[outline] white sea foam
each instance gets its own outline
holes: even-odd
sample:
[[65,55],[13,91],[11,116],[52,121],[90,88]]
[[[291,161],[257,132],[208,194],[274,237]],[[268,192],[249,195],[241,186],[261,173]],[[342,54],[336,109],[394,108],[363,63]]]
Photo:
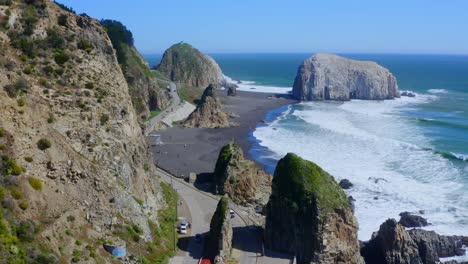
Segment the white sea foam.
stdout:
[[448,90],[444,89],[429,89],[428,92],[432,94],[444,94],[448,93]]
[[404,211],[417,212],[424,209],[426,218],[433,224],[429,228],[443,234],[468,235],[468,196],[460,179],[466,172],[458,170],[450,161],[419,146],[430,147],[430,140],[424,136],[416,125],[397,115],[400,110],[413,107],[415,103],[427,102],[437,98],[432,96],[418,95],[412,98],[406,97],[388,101],[368,101],[356,100],[344,103],[328,102],[312,102],[302,103],[291,107],[278,118],[265,126],[258,127],[253,134],[261,146],[267,147],[275,154],[269,158],[279,159],[288,152],[293,152],[320,165],[339,180],[345,178],[349,179],[355,185],[349,193],[356,199],[356,216],[360,224],[359,236],[360,240],[367,240],[383,221],[391,217],[399,219],[398,214]]
[[291,92],[293,88],[289,87],[267,86],[263,85],[259,85],[257,84],[253,81],[242,81],[241,79],[240,83],[227,76],[223,76],[227,82],[236,84],[238,86],[237,90],[244,91],[254,92],[267,93],[286,94]]

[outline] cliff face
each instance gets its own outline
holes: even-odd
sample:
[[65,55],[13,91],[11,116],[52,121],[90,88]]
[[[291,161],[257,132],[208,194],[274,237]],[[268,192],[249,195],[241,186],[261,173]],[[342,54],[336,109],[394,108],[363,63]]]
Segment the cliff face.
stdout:
[[211,84],[217,85],[222,83],[224,79],[222,72],[218,64],[211,57],[204,54],[187,43],[179,43],[170,47],[164,54],[161,63],[155,68],[160,72],[173,81],[182,83],[192,87],[206,87]]
[[262,170],[257,168],[254,162],[244,158],[242,150],[236,143],[230,143],[222,148],[218,157],[214,173],[214,178],[216,189],[216,193],[224,195],[225,193],[231,198],[234,203],[242,205],[259,205],[264,206],[268,202],[268,198],[271,193],[271,176],[267,174]]
[[222,111],[221,103],[215,92],[215,89],[213,85],[209,85],[203,93],[202,97],[195,110],[189,116],[184,122],[184,126],[189,128],[191,127],[214,128],[229,127],[230,125],[227,114]]
[[396,78],[386,69],[374,62],[358,61],[352,60],[331,54],[321,54],[319,53],[305,60],[298,70],[293,87],[293,96],[297,99],[302,101],[323,100],[341,100],[360,99],[375,100],[392,99],[396,97],[400,97]]
[[159,111],[166,108],[170,105],[170,92],[166,89],[167,84],[157,78],[157,74],[149,68],[145,60],[136,49],[133,44],[133,38],[132,34],[124,25],[117,21],[111,20],[104,20],[100,22],[106,29],[111,40],[113,46],[117,53],[117,58],[129,87],[129,91],[134,109],[138,115],[140,122],[146,121],[152,111]]
[[210,225],[210,229],[209,236],[205,245],[205,254],[203,255],[210,257],[217,264],[223,264],[227,261],[230,256],[231,251],[232,247],[233,231],[232,226],[229,210],[229,199],[225,196],[220,199],[215,212],[211,220]]
[[296,255],[298,263],[363,263],[359,250],[359,246],[357,238],[357,224],[345,194],[333,178],[314,163],[302,159],[295,154],[289,153],[279,161],[273,179],[272,193],[266,209],[265,246],[273,250]]
[[[114,239],[116,227],[135,226],[135,239],[152,240],[149,222],[157,223],[157,211],[165,206],[159,182],[154,176],[151,154],[143,136],[129,94],[129,89],[118,63],[110,40],[99,22],[86,16],[77,16],[60,8],[49,1],[33,1],[13,1],[11,5],[0,7],[0,16],[8,17],[5,29],[0,31],[0,131],[0,171],[3,176],[0,185],[0,199],[6,207],[0,209],[0,239],[2,257],[12,261],[23,256],[12,251],[2,251],[13,243],[16,249],[24,253],[19,242],[5,241],[3,235],[20,236],[10,227],[22,221],[31,221],[35,227],[27,240],[30,246],[49,249],[68,263],[72,257],[77,239],[95,248],[98,239]],[[111,257],[102,250],[94,251],[97,257],[89,259],[87,263],[106,263],[112,261]]]

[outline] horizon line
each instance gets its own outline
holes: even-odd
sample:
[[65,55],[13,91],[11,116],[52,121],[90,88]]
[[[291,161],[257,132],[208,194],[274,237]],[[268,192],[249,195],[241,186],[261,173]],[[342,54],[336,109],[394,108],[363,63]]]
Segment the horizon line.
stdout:
[[[323,52],[321,51],[315,52],[299,51],[301,52],[291,51],[217,51],[213,52],[209,51],[202,51],[203,53],[208,54],[267,54],[311,54],[311,55],[319,53],[341,54],[350,55],[414,55],[437,56],[468,56],[468,53],[421,53],[399,52]],[[164,51],[162,52],[139,52],[143,55],[163,55]]]

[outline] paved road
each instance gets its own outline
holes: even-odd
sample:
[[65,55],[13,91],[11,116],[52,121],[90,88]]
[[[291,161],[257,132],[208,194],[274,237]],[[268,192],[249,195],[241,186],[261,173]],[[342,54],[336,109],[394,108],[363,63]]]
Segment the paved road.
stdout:
[[162,121],[162,119],[170,113],[174,111],[181,103],[182,102],[177,92],[177,87],[175,83],[168,81],[160,79],[157,79],[160,81],[168,84],[169,85],[171,100],[171,105],[165,109],[160,113],[147,122],[146,126],[145,133],[149,133],[152,132],[154,125]]
[[[232,221],[234,232],[233,247],[233,251],[232,255],[243,264],[270,263],[276,263],[281,264],[286,263],[290,263],[290,258],[279,255],[272,257],[261,256],[261,235],[258,229],[249,225],[251,223],[244,212],[239,210],[234,204],[230,206],[236,211],[237,215]],[[219,198],[209,193],[203,192],[195,188],[191,185],[177,178],[173,178],[170,174],[158,168],[157,171],[164,181],[172,184],[174,188],[186,202],[191,214],[192,224],[192,235],[201,234],[208,235],[211,218],[216,208]],[[194,239],[190,239],[186,258],[177,257],[171,260],[171,264],[196,264],[202,255],[203,248],[203,244],[195,242]]]

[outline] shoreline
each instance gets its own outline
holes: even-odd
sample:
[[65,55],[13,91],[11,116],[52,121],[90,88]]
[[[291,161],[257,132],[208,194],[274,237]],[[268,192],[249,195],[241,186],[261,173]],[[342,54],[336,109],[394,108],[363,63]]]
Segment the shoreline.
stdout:
[[239,125],[226,128],[211,129],[207,128],[182,128],[177,126],[158,131],[161,136],[162,145],[152,146],[153,157],[157,166],[162,168],[179,177],[188,177],[191,172],[196,173],[199,179],[206,179],[213,171],[221,148],[233,140],[235,140],[242,149],[245,156],[256,163],[258,167],[263,168],[265,166],[251,157],[250,150],[255,142],[251,140],[251,135],[258,125],[264,122],[270,112],[274,110],[298,102],[290,98],[290,95],[249,91],[238,91],[238,95],[234,97],[227,96],[225,90],[218,90],[219,97],[222,102],[224,111],[229,113],[233,113],[236,117],[230,119]]

